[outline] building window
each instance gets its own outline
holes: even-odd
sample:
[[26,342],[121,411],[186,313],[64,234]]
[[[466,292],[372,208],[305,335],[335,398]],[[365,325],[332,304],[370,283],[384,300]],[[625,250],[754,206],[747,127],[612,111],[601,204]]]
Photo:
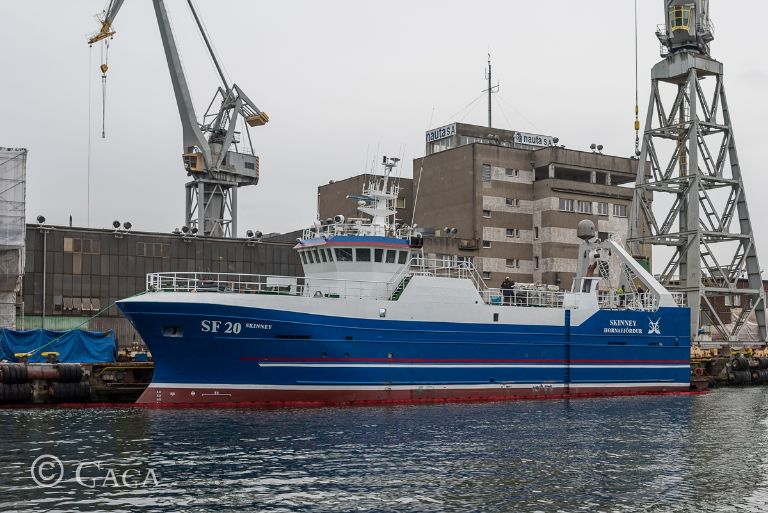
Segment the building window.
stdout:
[[627,205],[614,204],[613,207],[613,215],[616,217],[620,217],[624,218],[628,217],[628,209]]
[[559,201],[559,210],[562,211],[569,212],[573,212],[575,211],[574,204],[574,200],[572,199],[560,198]]
[[520,236],[520,230],[515,228],[507,228],[506,231],[506,236],[509,237],[519,238]]
[[598,234],[597,235],[599,240],[604,241],[608,240],[610,237],[610,233],[608,232],[598,232]]
[[578,213],[592,214],[592,203],[591,201],[587,201],[579,200],[580,201],[576,201],[576,209]]
[[507,197],[506,200],[506,204],[507,206],[518,207],[519,205],[519,200],[520,199]]
[[609,212],[608,203],[601,202],[597,202],[597,215],[602,216],[608,216]]
[[517,169],[506,168],[505,171],[505,175],[508,177],[519,177],[519,170]]
[[485,248],[491,248],[491,241],[487,240],[483,240],[482,243],[482,247]]
[[490,182],[491,180],[491,166],[487,164],[483,164],[482,167],[482,181],[485,182]]
[[484,271],[482,274],[483,279],[487,280],[490,279],[491,279],[491,272],[487,271]]
[[539,258],[538,256],[534,256],[534,269],[537,270],[539,269]]
[[730,307],[740,307],[741,305],[741,296],[739,295],[727,295],[725,296],[724,297],[724,302],[725,306]]
[[539,228],[538,226],[534,226],[534,239],[538,239],[539,237]]
[[453,263],[453,256],[451,255],[442,255],[440,259],[441,259],[443,268],[444,267],[452,267]]
[[406,207],[406,202],[404,197],[398,197],[396,201],[396,208],[399,209],[405,209]]
[[519,268],[519,259],[506,259],[506,267],[512,269],[514,269]]
[[485,208],[482,212],[482,216],[485,218],[491,218],[491,210],[487,210]]

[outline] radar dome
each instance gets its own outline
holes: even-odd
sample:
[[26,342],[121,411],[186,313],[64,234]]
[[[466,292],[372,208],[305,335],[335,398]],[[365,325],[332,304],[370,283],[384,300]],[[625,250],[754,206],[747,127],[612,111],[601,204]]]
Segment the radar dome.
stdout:
[[577,226],[577,237],[585,241],[593,239],[596,235],[594,223],[588,219],[584,219],[579,222]]

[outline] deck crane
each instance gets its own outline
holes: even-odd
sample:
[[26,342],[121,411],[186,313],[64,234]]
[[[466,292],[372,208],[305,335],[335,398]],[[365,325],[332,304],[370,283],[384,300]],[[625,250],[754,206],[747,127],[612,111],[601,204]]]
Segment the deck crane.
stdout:
[[[186,191],[185,226],[202,235],[217,237],[237,237],[237,191],[239,187],[258,184],[260,159],[254,153],[249,127],[261,126],[269,121],[269,117],[256,106],[236,84],[228,82],[214,53],[210,41],[191,0],[187,2],[208,51],[213,61],[221,83],[202,118],[202,122],[198,122],[163,0],[152,0],[183,128],[183,162],[185,170],[192,180],[185,184]],[[88,39],[89,45],[101,41],[107,42],[116,34],[112,23],[125,0],[111,0],[99,19],[101,26],[100,31]],[[107,67],[105,61],[101,66],[102,73],[106,75]],[[242,131],[236,130],[240,122],[244,122]],[[245,142],[239,139],[245,131]]]

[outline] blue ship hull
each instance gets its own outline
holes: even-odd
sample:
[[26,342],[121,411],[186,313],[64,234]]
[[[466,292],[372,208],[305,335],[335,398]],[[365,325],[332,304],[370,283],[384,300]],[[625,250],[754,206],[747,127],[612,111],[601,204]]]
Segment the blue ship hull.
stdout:
[[490,400],[536,397],[594,396],[651,392],[658,393],[688,391],[690,378],[688,308],[662,308],[653,313],[624,310],[599,310],[579,325],[570,325],[571,310],[558,309],[563,319],[555,325],[443,322],[345,317],[267,308],[224,305],[209,301],[193,302],[156,301],[136,299],[119,304],[149,346],[155,361],[154,381],[138,402],[152,404],[249,404],[262,406]]

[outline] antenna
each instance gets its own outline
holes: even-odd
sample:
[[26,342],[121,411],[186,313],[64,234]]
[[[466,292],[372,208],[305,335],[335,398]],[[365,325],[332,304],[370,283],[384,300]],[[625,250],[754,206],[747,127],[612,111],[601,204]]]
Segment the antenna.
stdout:
[[488,53],[488,67],[485,74],[488,84],[488,88],[482,92],[488,92],[488,128],[492,128],[492,93],[499,92],[499,85],[498,80],[495,86],[492,85],[492,73],[491,60],[490,53]]

